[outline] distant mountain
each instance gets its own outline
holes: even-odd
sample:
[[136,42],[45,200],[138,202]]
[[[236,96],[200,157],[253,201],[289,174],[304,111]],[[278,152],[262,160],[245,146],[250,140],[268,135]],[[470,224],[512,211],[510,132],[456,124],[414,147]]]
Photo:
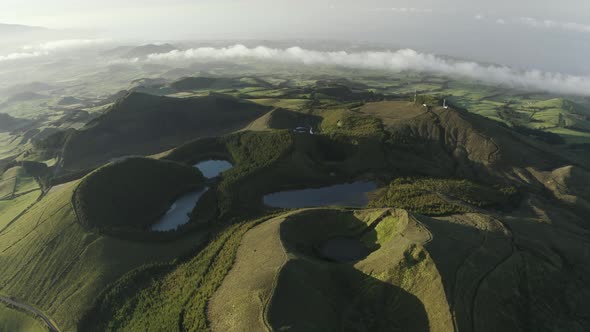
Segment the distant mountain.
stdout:
[[9,115],[4,113],[0,113],[0,132],[7,132],[12,131],[21,127],[29,123],[29,120],[15,118]]
[[151,54],[167,53],[172,51],[178,49],[177,47],[171,44],[158,44],[160,45],[152,44],[149,44],[136,47],[127,52],[125,56],[128,58],[139,58],[146,57]]
[[71,96],[67,96],[60,99],[57,104],[61,106],[75,105],[79,104],[83,104],[85,102],[82,100]]
[[27,101],[42,99],[47,98],[47,96],[34,92],[21,92],[15,94],[11,96],[6,99],[5,103],[9,104],[12,103]]
[[3,95],[9,96],[14,95],[20,93],[25,93],[32,92],[36,93],[48,91],[56,88],[56,87],[46,83],[42,82],[31,82],[29,83],[10,86],[0,90],[0,96]]
[[144,58],[151,54],[167,53],[178,48],[171,44],[165,43],[167,44],[149,44],[138,46],[120,46],[106,51],[101,54],[104,56],[111,57],[136,58]]
[[12,24],[6,24],[0,23],[0,34],[4,34],[21,33],[32,32],[48,30],[46,28],[40,27],[22,25]]

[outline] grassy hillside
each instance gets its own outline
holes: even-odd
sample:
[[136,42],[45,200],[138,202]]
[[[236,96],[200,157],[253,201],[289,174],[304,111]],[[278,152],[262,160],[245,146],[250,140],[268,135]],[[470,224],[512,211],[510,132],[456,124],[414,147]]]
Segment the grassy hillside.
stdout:
[[285,129],[292,130],[298,127],[314,128],[317,132],[317,126],[321,119],[320,117],[292,111],[285,109],[277,108],[261,117],[250,124],[246,129],[256,131],[274,129]]
[[[407,216],[400,214],[390,214],[385,210],[370,210],[363,212],[318,209],[298,212],[273,219],[249,231],[243,239],[236,257],[236,263],[210,302],[209,319],[213,330],[235,331],[246,330],[263,330],[271,326],[273,330],[289,329],[313,331],[351,331],[356,330],[389,331],[393,325],[402,330],[427,331],[429,320],[430,330],[443,331],[452,326],[449,313],[444,317],[437,317],[434,309],[423,304],[413,295],[407,292],[399,282],[393,282],[363,271],[371,269],[367,266],[380,252],[389,250],[383,246],[394,244],[401,250],[400,255],[389,255],[389,268],[396,270],[396,261],[403,260],[405,249],[416,251],[415,243],[424,242],[419,226],[408,222]],[[317,252],[324,242],[339,236],[356,238],[365,243],[374,245],[378,243],[383,247],[357,263],[334,264],[319,257]],[[441,292],[440,281],[432,282],[431,295]],[[410,239],[399,236],[403,232],[409,235],[412,231],[416,232]],[[374,223],[383,226],[377,228],[367,227]],[[421,268],[426,272],[433,268],[425,266]],[[404,264],[397,268],[404,271]],[[255,239],[266,238],[264,242]],[[380,261],[371,264],[384,264]],[[416,274],[417,279],[424,278]]]
[[311,102],[307,99],[282,99],[278,98],[262,99],[258,99],[250,99],[250,101],[263,105],[281,108],[287,109],[295,111],[298,111],[304,108]]
[[73,200],[75,204],[77,214],[83,227],[103,231],[130,230],[145,230],[167,211],[172,202],[181,195],[204,185],[204,178],[196,168],[175,163],[144,158],[131,158],[118,162],[112,163],[100,168],[83,179],[75,192]]
[[390,207],[404,209],[420,214],[431,215],[440,215],[473,212],[479,208],[501,208],[511,206],[517,206],[519,198],[515,187],[507,186],[497,189],[484,186],[465,180],[461,180],[426,178],[400,178],[395,180],[386,187],[376,192],[373,196],[369,205],[371,207]]
[[335,110],[326,110],[319,113],[322,117],[321,127],[322,133],[331,134],[336,134],[351,136],[376,136],[383,133],[383,127],[381,122],[378,118],[357,113],[351,111],[346,109],[337,109]]
[[[576,239],[575,230],[567,231],[529,219],[509,218],[498,219],[495,215],[484,213],[464,214],[435,219],[413,216],[402,211],[379,210],[349,211],[319,209],[288,214],[259,225],[246,233],[236,255],[236,262],[209,303],[209,320],[213,330],[233,331],[274,329],[354,331],[358,330],[389,331],[393,325],[400,330],[423,331],[474,330],[488,331],[528,329],[543,330],[589,326],[590,322],[576,305],[588,302],[587,291],[574,295],[574,287],[582,287],[583,280],[576,279],[588,269],[580,264],[587,255],[575,251],[589,247],[582,239]],[[357,239],[371,251],[368,256],[346,263],[335,264],[327,260],[323,248],[331,238]],[[559,255],[566,255],[575,261],[570,270],[559,270]],[[573,293],[565,294],[552,284],[564,282]],[[534,255],[544,251],[547,261]],[[555,253],[545,252],[556,245]]]
[[41,194],[41,190],[37,190],[20,196],[16,198],[4,200],[0,201],[0,229],[2,229],[12,222],[15,217],[16,217],[23,211],[28,207],[35,203],[38,198]]
[[28,174],[24,167],[16,166],[5,171],[0,178],[0,199],[6,199],[19,196],[30,192],[39,189],[40,187],[34,176]]
[[151,154],[163,151],[199,137],[216,136],[240,129],[269,110],[268,107],[222,95],[214,95],[192,98],[175,98],[155,96],[138,93],[131,93],[114,104],[108,112],[93,121],[80,131],[74,133],[65,144],[64,157],[64,169],[84,169],[109,160],[115,157],[133,154]]
[[0,304],[0,331],[11,331],[34,332],[42,332],[47,331],[47,327],[40,321],[30,316],[23,312],[8,307],[3,304]]
[[208,300],[220,284],[232,265],[242,236],[249,229],[265,219],[235,224],[217,234],[203,250],[195,256],[181,263],[164,266],[146,266],[127,275],[109,288],[98,297],[96,303],[80,322],[78,329],[86,331],[111,331],[124,330],[128,331],[167,330],[172,326],[189,331],[207,331],[206,313]]
[[83,313],[87,311],[100,292],[109,284],[117,280],[124,274],[144,264],[165,263],[185,254],[193,252],[203,241],[205,233],[192,233],[173,242],[159,243],[145,243],[129,241],[99,235],[85,230],[78,222],[71,206],[73,192],[78,183],[69,183],[52,189],[42,200],[30,209],[8,228],[0,230],[0,294],[34,306],[50,316],[63,331],[72,331]]
[[0,114],[0,132],[7,132],[11,131],[16,130],[30,123],[30,121],[28,120],[23,119],[15,118],[7,114],[1,113]]

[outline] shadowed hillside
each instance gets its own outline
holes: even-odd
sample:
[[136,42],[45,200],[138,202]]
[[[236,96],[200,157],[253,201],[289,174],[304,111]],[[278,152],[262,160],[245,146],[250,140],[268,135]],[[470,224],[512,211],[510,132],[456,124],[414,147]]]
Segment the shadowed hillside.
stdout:
[[10,116],[10,115],[2,113],[0,113],[0,132],[7,132],[16,130],[30,123],[30,121],[28,120],[15,118]]
[[196,138],[221,135],[241,128],[268,111],[267,107],[222,95],[214,95],[203,97],[182,99],[156,96],[138,93],[131,93],[114,104],[108,112],[89,123],[86,127],[72,135],[67,142],[64,149],[64,169],[82,169],[94,166],[115,157],[133,154],[146,154],[157,153]]
[[73,198],[77,214],[82,225],[88,228],[102,231],[111,232],[119,230],[145,230],[167,211],[174,200],[179,196],[204,184],[204,180],[201,174],[194,168],[175,163],[144,158],[130,158],[100,168],[83,179],[76,190]]
[[278,108],[270,112],[269,112],[253,122],[247,127],[244,129],[251,130],[255,130],[286,129],[293,130],[298,127],[312,128],[316,128],[321,119],[320,117],[297,112],[291,111],[286,109]]
[[[532,167],[539,169],[551,169],[568,164],[566,160],[548,146],[528,138],[493,121],[480,116],[449,108],[445,109],[441,107],[425,107],[406,102],[381,102],[367,105],[358,110],[362,113],[381,119],[385,129],[391,136],[391,141],[395,145],[404,144],[417,147],[423,144],[429,144],[431,149],[438,150],[443,159],[447,159],[438,165],[453,169],[454,175],[473,177],[484,179],[489,175],[519,178],[521,174],[514,169]],[[420,149],[408,152],[415,155]]]

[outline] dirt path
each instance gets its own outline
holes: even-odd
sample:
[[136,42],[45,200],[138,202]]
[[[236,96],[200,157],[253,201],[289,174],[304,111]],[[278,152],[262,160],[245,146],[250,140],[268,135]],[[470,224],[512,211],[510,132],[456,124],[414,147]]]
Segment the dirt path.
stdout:
[[27,304],[21,303],[7,297],[0,296],[0,302],[2,302],[9,306],[23,310],[32,315],[41,318],[48,327],[50,332],[59,332],[60,330],[52,320],[47,316],[43,313],[37,309]]

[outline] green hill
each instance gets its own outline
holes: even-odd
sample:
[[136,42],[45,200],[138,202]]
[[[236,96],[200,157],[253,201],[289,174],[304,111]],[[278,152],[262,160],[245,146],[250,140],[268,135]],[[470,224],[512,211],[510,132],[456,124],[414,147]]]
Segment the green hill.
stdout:
[[28,124],[30,124],[29,120],[15,118],[7,114],[1,113],[0,114],[0,132],[8,132],[19,129]]
[[91,173],[82,180],[75,192],[73,199],[80,222],[85,227],[102,231],[113,232],[120,230],[146,230],[162,216],[169,208],[172,202],[181,195],[204,185],[204,179],[197,169],[176,163],[144,158],[129,158],[124,160],[106,165]]
[[36,332],[43,332],[47,331],[47,327],[39,321],[30,316],[23,312],[4,306],[4,304],[0,303],[0,331],[13,331]]
[[34,176],[28,173],[24,167],[20,166],[16,166],[6,170],[3,174],[0,175],[0,199],[13,198],[40,189],[40,187]]
[[[431,158],[439,157],[438,168],[452,168],[456,176],[465,177],[475,177],[484,180],[491,174],[502,177],[514,171],[515,167],[534,167],[543,169],[559,167],[567,162],[554,150],[493,121],[477,115],[449,108],[417,106],[406,102],[395,101],[364,105],[359,111],[364,114],[370,115],[381,120],[393,146],[412,146],[416,148],[408,153],[413,160],[427,144]],[[414,162],[414,167],[421,167]]]
[[91,122],[82,130],[74,132],[66,142],[63,156],[64,168],[72,170],[90,168],[116,157],[134,154],[151,154],[163,151],[199,137],[216,136],[240,129],[269,110],[267,107],[218,94],[204,97],[190,98],[174,98],[135,93],[131,93],[114,104],[108,112]]
[[321,119],[320,117],[316,116],[293,111],[281,108],[277,108],[267,113],[254,121],[247,127],[244,129],[256,131],[274,129],[287,129],[292,130],[298,127],[316,128]]

